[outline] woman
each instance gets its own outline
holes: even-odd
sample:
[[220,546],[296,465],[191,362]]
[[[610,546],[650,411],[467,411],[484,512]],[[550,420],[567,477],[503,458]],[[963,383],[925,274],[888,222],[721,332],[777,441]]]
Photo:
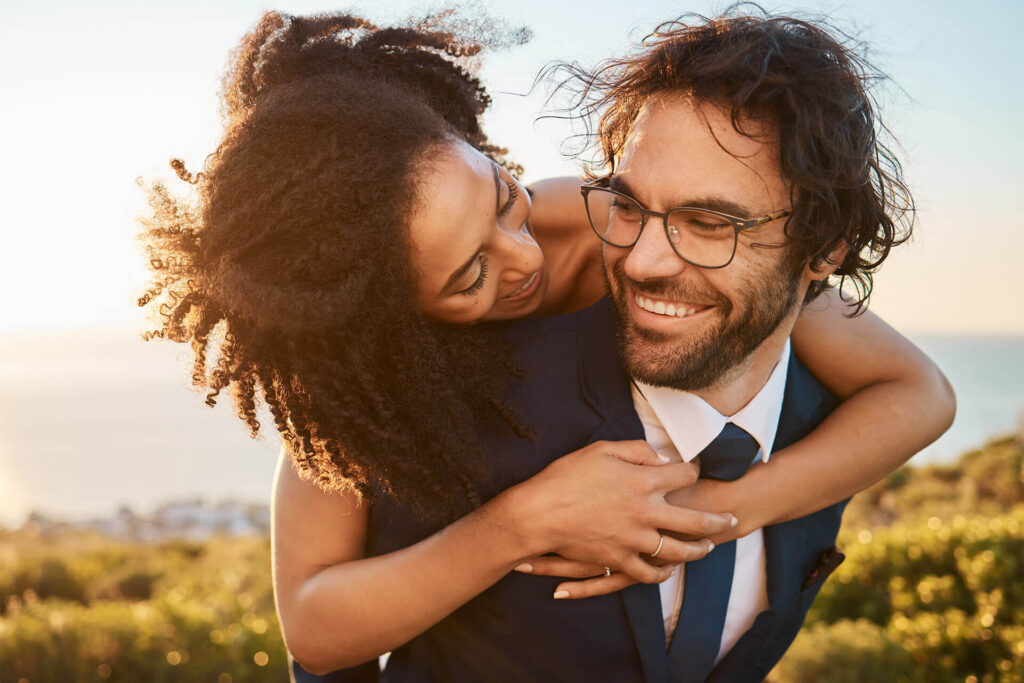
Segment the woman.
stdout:
[[[209,387],[208,403],[231,387],[240,415],[257,434],[256,399],[262,395],[287,445],[275,488],[274,571],[279,613],[288,648],[313,673],[360,665],[412,639],[530,558],[552,552],[583,563],[548,568],[586,575],[588,567],[606,565],[631,580],[660,581],[672,571],[640,559],[662,528],[697,538],[691,541],[667,540],[659,558],[673,563],[696,559],[711,548],[706,537],[726,538],[836,502],[883,476],[947,427],[953,400],[942,376],[920,353],[871,316],[849,320],[836,297],[804,314],[793,339],[798,353],[846,403],[810,437],[737,482],[713,490],[692,486],[692,509],[670,506],[663,495],[695,482],[692,466],[662,463],[642,442],[600,443],[583,446],[485,503],[481,485],[501,454],[479,452],[478,429],[530,434],[503,395],[514,368],[511,351],[484,322],[581,309],[602,296],[598,242],[581,224],[556,184],[538,188],[538,200],[554,219],[529,227],[531,199],[478,127],[489,98],[467,67],[485,41],[454,35],[437,16],[411,28],[378,28],[350,14],[289,19],[269,12],[238,47],[224,81],[225,139],[197,177],[177,165],[180,176],[198,185],[199,201],[186,205],[157,185],[145,238],[157,277],[140,304],[160,300],[161,336],[191,343],[196,355],[193,381]],[[377,555],[370,511],[379,519],[408,508],[421,520],[406,547]],[[885,446],[848,438],[852,426],[867,423],[888,434]],[[817,486],[792,486],[790,462]],[[923,414],[914,424],[890,416],[896,408]],[[221,353],[207,377],[207,355],[211,345]],[[824,448],[838,452],[825,464],[811,455]],[[762,477],[758,487],[745,488],[749,477]]]

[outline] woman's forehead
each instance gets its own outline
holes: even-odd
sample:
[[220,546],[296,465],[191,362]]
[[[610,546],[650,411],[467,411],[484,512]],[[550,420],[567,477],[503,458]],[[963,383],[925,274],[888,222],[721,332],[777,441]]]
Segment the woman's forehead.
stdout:
[[410,239],[417,268],[424,278],[445,277],[479,249],[495,220],[496,202],[493,162],[462,141],[456,141],[436,152],[432,159],[423,165],[419,182],[419,205],[410,222]]

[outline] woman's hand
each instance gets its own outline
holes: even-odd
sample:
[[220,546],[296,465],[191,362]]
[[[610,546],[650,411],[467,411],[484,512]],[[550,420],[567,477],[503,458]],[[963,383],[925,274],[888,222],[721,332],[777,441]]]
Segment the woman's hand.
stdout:
[[[671,575],[672,566],[655,566],[642,558],[641,554],[655,552],[661,542],[657,560],[668,565],[698,559],[712,548],[706,537],[721,533],[735,525],[735,518],[730,514],[702,512],[670,505],[665,500],[665,493],[694,484],[697,478],[697,467],[687,463],[665,464],[644,441],[602,442],[592,444],[558,459],[534,477],[502,494],[524,537],[524,547],[537,549],[534,554],[555,553],[566,559],[578,561],[603,574],[606,566],[639,582],[652,583],[663,581]],[[661,530],[700,540],[681,540],[663,534]]]
[[[516,567],[516,571],[533,575],[564,577],[575,580],[563,582],[557,586],[553,596],[557,599],[579,599],[598,596],[616,592],[636,583],[635,579],[628,574],[616,572],[606,577],[603,567],[587,563],[567,559],[557,556],[540,556]],[[706,551],[692,559],[698,559],[715,546],[708,541]],[[667,579],[676,565],[672,564],[665,568],[669,570],[665,577]]]

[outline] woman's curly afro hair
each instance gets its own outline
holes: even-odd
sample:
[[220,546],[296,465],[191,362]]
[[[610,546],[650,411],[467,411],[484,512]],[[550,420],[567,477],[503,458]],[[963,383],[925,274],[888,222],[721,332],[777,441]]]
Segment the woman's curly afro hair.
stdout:
[[183,201],[158,182],[148,188],[151,212],[140,221],[153,279],[138,303],[156,309],[159,325],[144,336],[190,343],[194,353],[193,384],[207,389],[207,403],[213,406],[220,391],[228,389],[253,436],[258,434],[257,401],[264,400],[299,472],[326,490],[349,490],[361,496],[392,495],[427,518],[450,518],[480,503],[471,481],[482,465],[477,438],[479,426],[525,432],[503,400],[512,356],[483,329],[453,329],[425,317],[416,306],[417,274],[411,263],[407,219],[418,207],[417,174],[430,154],[460,138],[502,163],[502,151],[489,145],[478,122],[490,99],[472,71],[473,57],[490,42],[445,30],[453,15],[444,12],[407,27],[381,28],[348,13],[295,17],[268,11],[232,54],[221,90],[225,137],[200,174],[191,174],[179,160],[171,162],[179,177],[195,186],[193,196]]

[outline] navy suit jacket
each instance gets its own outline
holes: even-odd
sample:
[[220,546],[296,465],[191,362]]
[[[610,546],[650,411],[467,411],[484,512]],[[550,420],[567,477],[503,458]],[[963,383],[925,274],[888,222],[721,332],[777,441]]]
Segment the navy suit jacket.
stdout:
[[[557,601],[551,597],[560,579],[512,573],[418,637],[394,651],[382,673],[375,662],[323,676],[312,676],[293,663],[293,677],[298,683],[368,681],[597,681],[669,683],[681,673],[670,670],[657,585],[637,584],[615,594],[575,601]],[[536,440],[486,437],[483,449],[492,456],[490,475],[478,485],[485,499],[537,473],[555,459],[595,441],[642,439],[645,433],[633,407],[629,381],[618,362],[614,313],[606,300],[580,312],[556,317],[518,321],[501,330],[516,344],[518,364],[526,378],[512,382],[511,399],[524,420],[536,431]],[[710,674],[709,681],[761,681],[795,637],[820,586],[842,558],[834,546],[844,502],[808,516],[764,529],[769,609],[758,616],[752,626]],[[831,411],[837,401],[792,357],[774,450],[778,450],[804,437]],[[371,556],[409,546],[436,531],[399,504],[386,500],[373,504],[369,532]]]

